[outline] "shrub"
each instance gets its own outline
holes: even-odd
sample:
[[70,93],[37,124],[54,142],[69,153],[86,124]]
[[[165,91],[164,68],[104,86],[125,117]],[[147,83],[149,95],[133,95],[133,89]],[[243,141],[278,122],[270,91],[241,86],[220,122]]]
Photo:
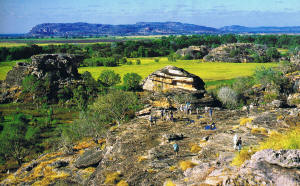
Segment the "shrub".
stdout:
[[141,64],[141,60],[139,59],[136,60],[136,65],[140,65]]
[[127,63],[127,59],[128,58],[124,57],[120,59],[121,64],[126,64]]
[[100,81],[106,85],[106,86],[110,87],[115,85],[121,82],[120,79],[121,81],[120,75],[115,73],[113,70],[105,70],[103,71],[102,71],[98,79],[98,83]]
[[237,78],[234,83],[232,87],[238,94],[242,94],[245,91],[249,89],[254,85],[254,81],[252,77],[240,77],[242,78]]
[[272,48],[268,48],[266,52],[266,56],[270,59],[272,60],[276,60],[276,59],[280,58],[281,55],[280,54],[276,48],[274,47],[270,47]]
[[154,61],[155,62],[159,62],[159,58],[155,58]]
[[105,95],[99,97],[90,108],[91,110],[94,114],[98,121],[109,122],[115,122],[119,124],[128,119],[131,117],[131,113],[136,111],[139,108],[137,96],[134,93],[130,92],[126,92],[119,90],[114,90]]
[[123,83],[125,90],[129,90],[133,91],[141,89],[140,88],[140,82],[142,79],[142,77],[136,73],[128,73],[124,75],[123,79]]
[[233,108],[237,106],[238,100],[238,99],[237,95],[235,91],[228,87],[222,87],[219,91],[217,97],[218,95],[218,97],[222,104],[229,108]]
[[274,92],[264,92],[264,102],[269,103],[278,98],[278,93]]

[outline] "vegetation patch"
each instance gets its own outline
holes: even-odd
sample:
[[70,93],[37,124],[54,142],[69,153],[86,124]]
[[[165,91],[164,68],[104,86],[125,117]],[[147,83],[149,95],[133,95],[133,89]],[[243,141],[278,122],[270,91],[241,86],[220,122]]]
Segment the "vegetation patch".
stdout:
[[181,161],[179,162],[179,166],[183,172],[184,171],[188,169],[188,168],[192,168],[198,164],[192,162],[188,160],[186,161]]
[[253,119],[254,118],[241,118],[240,121],[240,125],[242,126],[247,124],[248,122],[248,124],[252,123]]
[[104,183],[107,184],[116,184],[121,181],[121,173],[119,172],[113,172],[108,174],[107,173],[106,178]]
[[247,160],[249,160],[254,153],[261,150],[268,149],[278,150],[283,149],[300,149],[300,137],[299,139],[300,133],[300,128],[295,128],[285,133],[271,132],[269,136],[265,141],[261,142],[259,146],[253,147],[247,147],[243,148],[240,152],[237,153],[232,162],[232,165],[239,166],[240,166]]

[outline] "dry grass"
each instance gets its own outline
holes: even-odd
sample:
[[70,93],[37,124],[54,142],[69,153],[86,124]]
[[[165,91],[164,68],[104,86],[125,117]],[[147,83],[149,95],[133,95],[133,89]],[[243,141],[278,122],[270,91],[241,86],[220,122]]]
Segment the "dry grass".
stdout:
[[173,180],[167,180],[164,185],[165,186],[177,186],[171,181]]
[[108,174],[107,173],[106,178],[104,183],[107,184],[115,184],[121,181],[121,173],[119,172],[113,172]]
[[129,185],[126,181],[122,180],[115,186],[129,186]]
[[243,126],[247,124],[248,122],[248,124],[252,123],[253,119],[254,118],[241,118],[240,121],[240,125]]
[[188,169],[188,168],[192,168],[197,165],[197,164],[187,160],[188,161],[181,161],[179,162],[179,166],[183,172],[184,171]]
[[190,152],[193,153],[198,153],[201,149],[201,147],[199,145],[195,144],[193,144],[189,145],[192,146],[190,148]]
[[177,166],[172,166],[168,168],[170,169],[168,170],[173,171],[177,169]]
[[78,150],[80,150],[92,147],[97,145],[95,142],[90,139],[87,139],[87,140],[79,142],[78,144],[73,147],[73,149]]
[[268,135],[268,130],[262,127],[258,127],[256,128],[252,128],[251,131],[252,134],[259,134]]
[[141,162],[147,160],[147,156],[139,156],[138,158],[138,162]]

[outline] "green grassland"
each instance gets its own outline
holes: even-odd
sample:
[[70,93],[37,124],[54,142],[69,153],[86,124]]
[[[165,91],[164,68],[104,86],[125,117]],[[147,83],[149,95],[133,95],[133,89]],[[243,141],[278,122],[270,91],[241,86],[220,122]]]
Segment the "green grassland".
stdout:
[[15,60],[17,61],[2,62],[0,62],[0,80],[4,80],[6,77],[7,72],[11,70],[12,68],[16,63],[17,62],[24,61],[26,60]]
[[[247,76],[251,76],[256,68],[263,66],[268,67],[273,67],[277,66],[277,63],[233,63],[211,62],[204,62],[201,60],[178,60],[175,62],[169,62],[166,57],[161,57],[163,58],[158,58],[160,62],[154,62],[154,58],[141,58],[141,65],[135,65],[136,59],[129,59],[134,63],[131,65],[123,65],[115,67],[83,67],[79,68],[79,72],[82,73],[85,71],[89,71],[96,80],[102,71],[109,69],[114,71],[119,74],[120,74],[122,78],[124,74],[133,72],[137,73],[144,78],[153,72],[164,67],[168,65],[173,65],[184,69],[202,78],[211,89],[219,84],[226,83],[232,83],[232,79],[239,77]],[[0,62],[0,80],[5,79],[7,72],[19,61],[26,61],[24,60],[16,60],[18,61],[4,62]]]
[[220,83],[217,82],[228,81],[238,77],[251,76],[256,68],[263,66],[268,67],[273,67],[277,66],[277,63],[233,63],[211,62],[204,62],[200,60],[178,60],[175,62],[169,62],[167,58],[163,57],[159,58],[159,62],[154,62],[154,58],[141,58],[141,65],[136,65],[135,63],[136,59],[130,59],[133,63],[133,65],[125,65],[114,67],[83,67],[79,68],[79,72],[82,73],[85,71],[89,71],[96,80],[100,76],[101,71],[109,69],[114,71],[119,74],[120,74],[122,78],[124,74],[134,72],[138,74],[144,78],[153,72],[164,67],[168,65],[173,65],[184,69],[189,72],[194,74],[202,78],[206,82],[210,85],[215,85]]

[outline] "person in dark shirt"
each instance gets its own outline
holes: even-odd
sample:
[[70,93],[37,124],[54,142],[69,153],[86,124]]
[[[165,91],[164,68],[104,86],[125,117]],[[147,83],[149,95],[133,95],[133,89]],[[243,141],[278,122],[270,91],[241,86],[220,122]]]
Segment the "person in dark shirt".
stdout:
[[239,152],[242,148],[242,141],[240,136],[239,139],[237,140],[236,147],[237,145]]

